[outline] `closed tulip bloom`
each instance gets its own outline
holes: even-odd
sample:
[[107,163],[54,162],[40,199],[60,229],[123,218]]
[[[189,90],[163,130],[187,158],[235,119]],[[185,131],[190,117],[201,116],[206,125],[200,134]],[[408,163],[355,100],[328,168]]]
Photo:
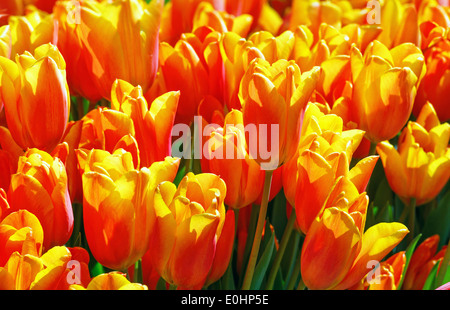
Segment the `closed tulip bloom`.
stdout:
[[409,204],[411,198],[416,199],[416,205],[423,205],[436,197],[448,181],[450,176],[450,149],[448,145],[450,137],[450,125],[446,123],[440,123],[432,104],[427,104],[422,109],[420,114],[415,122],[410,121],[403,131],[400,137],[397,149],[387,141],[382,142],[377,146],[377,150],[380,155],[389,184],[394,192],[406,203]]
[[447,247],[445,245],[438,253],[438,247],[440,239],[440,235],[432,235],[421,242],[415,250],[411,258],[407,271],[405,275],[405,279],[402,288],[405,290],[421,290],[433,266],[437,263],[439,259],[442,259],[444,253]]
[[196,175],[188,173],[177,188],[172,182],[165,182],[159,185],[154,197],[154,207],[155,227],[150,246],[153,264],[165,281],[180,288],[200,289],[205,285],[217,280],[223,275],[229,263],[234,242],[234,215],[232,211],[225,212],[224,200],[226,193],[226,186],[224,181],[216,175],[207,173]]
[[432,103],[441,122],[450,121],[450,110],[447,102],[444,98],[450,97],[450,59],[449,55],[450,49],[450,32],[448,28],[440,27],[433,23],[428,22],[421,25],[421,29],[424,43],[422,47],[424,53],[427,69],[425,77],[419,87],[413,110],[413,114],[417,117],[424,105],[428,102]]
[[203,149],[207,151],[202,158],[202,171],[220,175],[227,185],[228,194],[225,198],[225,204],[230,207],[237,209],[248,206],[257,201],[258,198],[262,191],[264,180],[264,174],[257,162],[250,158],[248,152],[245,142],[245,135],[242,116],[242,112],[238,110],[233,110],[226,115],[224,126],[212,131]]
[[12,136],[19,146],[23,148],[38,148],[50,153],[60,141],[64,133],[69,118],[70,104],[70,96],[68,86],[66,81],[65,62],[62,56],[53,44],[45,44],[37,48],[33,55],[27,52],[16,57],[15,63],[8,59],[0,57],[1,74],[1,92],[4,104],[7,124]]
[[408,232],[407,228],[401,223],[380,223],[364,230],[368,199],[363,199],[349,207],[332,207],[325,209],[322,215],[317,217],[312,224],[305,238],[302,248],[302,258],[301,267],[302,277],[306,286],[310,289],[317,290],[333,289],[338,290],[348,289],[361,281],[373,267],[368,263],[373,260],[380,261],[401,241]]
[[[23,255],[28,254],[35,254],[36,256],[40,256],[42,252],[43,239],[44,237],[42,227],[37,217],[27,210],[20,210],[11,213],[0,222],[0,244],[2,251],[0,254],[0,266],[4,266],[13,252],[17,252]],[[29,247],[28,243],[32,242],[31,247],[32,252],[28,252]]]
[[251,64],[241,82],[240,97],[243,104],[242,112],[245,127],[250,126],[254,127],[254,132],[246,136],[247,145],[249,145],[250,156],[257,161],[264,170],[274,170],[281,166],[295,154],[300,138],[301,125],[305,108],[315,88],[321,72],[320,68],[316,67],[302,74],[298,66],[293,61],[279,60],[271,65],[267,61],[257,58]]
[[111,154],[106,151],[93,149],[89,153],[85,161],[82,179],[84,198],[83,209],[84,227],[88,244],[91,251],[96,260],[108,268],[118,270],[125,270],[143,256],[148,249],[150,234],[153,226],[150,216],[154,190],[160,182],[173,180],[178,169],[179,159],[169,158],[161,162],[156,162],[148,168],[135,169],[131,154],[120,149]]
[[397,46],[390,50],[378,41],[373,41],[368,47],[363,56],[358,49],[352,48],[351,63],[353,91],[350,110],[352,114],[353,121],[357,124],[359,129],[366,131],[366,137],[373,143],[391,139],[397,135],[407,122],[411,114],[417,91],[417,87],[424,74],[424,59],[420,50],[412,44],[406,43]]
[[[77,59],[81,60],[82,68],[92,71],[87,75],[97,88],[97,92],[92,88],[86,86],[89,96],[95,99],[103,98],[110,99],[112,83],[118,78],[128,81],[134,85],[141,85],[144,91],[148,90],[152,84],[157,72],[160,22],[164,2],[160,0],[154,0],[149,3],[139,0],[128,0],[124,1],[84,1],[80,3],[78,17],[67,20],[68,12],[62,12],[61,16],[64,22],[73,25],[66,25],[67,33],[63,55],[68,55],[67,59],[74,61],[73,66],[77,65]],[[75,68],[69,72],[74,79],[84,79],[83,72]],[[70,5],[70,1],[65,1],[59,6]],[[76,40],[71,42],[66,40]],[[83,86],[79,89],[83,91]],[[71,51],[72,46],[75,50]]]
[[122,80],[116,80],[113,85],[111,99],[111,109],[126,113],[132,120],[134,125],[136,141],[139,147],[140,165],[143,167],[148,167],[154,162],[163,160],[171,154],[172,132],[173,127],[177,110],[180,92],[169,92],[161,95],[149,104],[146,100],[140,86],[134,86],[127,82]]
[[38,219],[43,229],[44,235],[43,252],[54,246],[65,244],[69,239],[72,232],[74,220],[72,206],[69,195],[67,183],[67,176],[63,159],[57,157],[53,157],[46,152],[35,149],[30,149],[22,156],[19,159],[17,172],[11,178],[11,183],[7,195],[11,211],[17,211],[22,209],[26,209],[35,215]]
[[366,278],[369,290],[397,290],[403,275],[403,273],[406,263],[406,255],[404,250],[393,255],[385,261],[381,262],[378,271],[374,271],[374,275],[370,278],[372,279]]

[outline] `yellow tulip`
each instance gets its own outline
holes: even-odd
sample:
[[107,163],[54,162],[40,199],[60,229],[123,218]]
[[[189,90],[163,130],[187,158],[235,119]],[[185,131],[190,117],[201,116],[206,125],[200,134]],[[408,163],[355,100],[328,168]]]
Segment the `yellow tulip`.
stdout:
[[397,149],[386,140],[378,144],[377,150],[380,155],[386,174],[387,179],[393,191],[408,205],[413,197],[416,201],[416,205],[421,205],[426,203],[435,198],[446,184],[450,177],[450,149],[448,146],[450,135],[450,125],[446,123],[441,124],[432,105],[428,103],[422,109],[416,121],[417,122],[410,121],[403,131],[400,137]]

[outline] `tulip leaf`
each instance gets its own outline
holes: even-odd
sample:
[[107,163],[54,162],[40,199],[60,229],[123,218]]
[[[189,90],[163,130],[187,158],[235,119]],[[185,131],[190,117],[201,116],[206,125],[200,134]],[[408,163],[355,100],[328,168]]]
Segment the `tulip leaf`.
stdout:
[[431,211],[426,220],[424,227],[422,231],[424,239],[436,234],[440,235],[440,242],[439,247],[442,247],[444,245],[450,234],[450,225],[447,224],[450,223],[450,191],[448,191],[442,198],[435,209]]
[[[275,246],[275,237],[270,228],[269,222],[267,222],[265,229],[265,238],[263,239],[268,241],[262,243],[261,246],[265,245],[264,249],[258,262],[255,268],[254,276],[252,280],[251,289],[254,290],[259,290],[262,284],[266,274],[266,272],[272,259]],[[267,236],[266,234],[271,234]]]
[[401,279],[398,286],[397,287],[398,290],[400,290],[403,284],[404,279],[412,256],[416,247],[416,246],[422,235],[420,234],[416,236],[414,240],[410,243],[405,252],[406,258],[405,266],[402,273]]
[[426,280],[422,289],[423,290],[434,290],[436,287],[436,283],[437,273],[439,265],[440,264],[436,263],[431,270]]

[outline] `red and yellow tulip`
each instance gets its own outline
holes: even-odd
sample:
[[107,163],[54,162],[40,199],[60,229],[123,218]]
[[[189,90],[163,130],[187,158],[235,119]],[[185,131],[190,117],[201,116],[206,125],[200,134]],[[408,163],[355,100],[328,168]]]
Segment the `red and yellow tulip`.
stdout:
[[153,225],[151,218],[154,192],[158,184],[164,181],[173,181],[178,169],[179,159],[167,157],[163,162],[155,162],[148,168],[135,169],[131,153],[119,149],[112,154],[106,151],[93,149],[89,151],[82,167],[83,171],[82,179],[83,191],[83,209],[84,227],[89,247],[97,261],[111,269],[125,270],[142,257],[148,249]]
[[18,145],[24,149],[29,148],[38,148],[48,152],[52,151],[61,140],[65,131],[69,119],[70,103],[70,96],[66,78],[66,63],[56,46],[49,44],[44,44],[35,49],[33,54],[26,52],[16,57],[15,62],[0,56],[1,77],[0,88],[5,111],[7,124],[12,136]]
[[170,182],[164,182],[158,186],[154,196],[154,211],[152,215],[155,219],[155,226],[150,243],[151,256],[153,265],[167,282],[180,288],[192,288],[197,289],[214,282],[222,276],[228,266],[234,241],[234,215],[232,211],[225,211],[224,201],[227,189],[224,181],[216,175],[207,173],[196,175],[189,173],[183,178],[178,187]]

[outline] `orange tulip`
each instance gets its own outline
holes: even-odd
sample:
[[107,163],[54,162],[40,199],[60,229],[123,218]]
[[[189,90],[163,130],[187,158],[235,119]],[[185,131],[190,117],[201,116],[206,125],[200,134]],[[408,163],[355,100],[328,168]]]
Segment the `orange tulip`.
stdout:
[[[219,33],[206,29],[206,30],[184,35],[172,46],[166,42],[161,42],[159,53],[160,57],[159,61],[160,69],[156,84],[159,80],[164,86],[162,92],[146,96],[148,101],[152,101],[163,93],[171,91],[180,91],[180,98],[175,123],[182,123],[190,125],[197,112],[200,102],[208,95],[220,93],[217,86],[221,80],[217,70],[212,70],[209,73],[209,65],[206,61],[204,55],[205,49],[211,44],[218,42]],[[215,66],[218,60],[212,62],[211,66]],[[213,78],[214,74],[218,76]]]
[[254,132],[246,136],[246,141],[250,151],[250,157],[255,159],[260,164],[264,170],[274,170],[282,165],[294,156],[300,137],[300,130],[305,108],[315,88],[320,75],[320,68],[316,67],[310,71],[301,74],[299,67],[293,61],[279,60],[271,65],[265,60],[257,58],[251,63],[241,82],[240,96],[243,107],[243,118],[245,127],[252,126]]
[[446,123],[441,124],[432,105],[428,104],[423,107],[421,112],[418,117],[416,122],[410,121],[401,134],[397,148],[395,148],[387,140],[378,144],[377,150],[380,155],[386,174],[387,179],[392,189],[406,204],[410,203],[411,198],[416,199],[416,205],[421,205],[428,202],[437,196],[450,178],[450,149],[448,145],[450,137],[450,125]]
[[43,239],[43,229],[37,217],[27,210],[20,210],[11,213],[0,222],[0,244],[2,251],[0,254],[0,266],[4,266],[13,252],[17,252],[22,255],[29,254],[34,254],[34,251],[30,253],[27,250],[28,245],[31,241],[31,249],[35,249],[36,256],[40,256],[42,251]]
[[0,290],[28,290],[33,282],[36,276],[44,267],[42,261],[37,257],[33,255],[29,254],[22,255],[18,252],[14,252],[10,257],[4,267],[0,267]]
[[397,135],[409,119],[416,94],[418,84],[424,75],[424,60],[421,50],[409,43],[399,45],[390,50],[384,45],[377,41],[373,41],[362,55],[357,48],[352,48],[351,61],[353,92],[350,107],[352,115],[352,121],[356,123],[360,129],[366,131],[366,137],[373,143],[391,139]]
[[71,236],[74,221],[72,208],[67,185],[67,176],[65,168],[65,158],[52,157],[49,153],[35,149],[29,149],[24,155],[19,158],[18,168],[16,173],[11,178],[11,183],[7,195],[10,206],[12,212],[22,209],[26,209],[35,215],[39,220],[43,228],[44,236],[43,251],[47,250],[51,247],[65,244]]
[[143,167],[149,167],[153,162],[160,161],[171,154],[172,130],[177,110],[180,92],[169,92],[158,97],[149,106],[145,98],[141,86],[136,87],[125,81],[121,80],[117,80],[113,83],[111,98],[111,109],[126,113],[132,120],[134,125],[136,141],[139,147],[140,165]]
[[311,149],[312,145],[320,145],[320,149],[327,153],[322,153],[322,156],[329,156],[326,154],[345,151],[347,154],[348,161],[352,159],[352,155],[358,146],[364,134],[362,130],[344,130],[343,121],[339,116],[334,115],[330,115],[325,111],[323,112],[317,103],[309,103],[306,109],[301,133],[301,137],[297,151],[293,158],[283,165],[282,181],[285,195],[288,201],[291,205],[295,205],[295,196],[297,184],[298,172],[298,160],[305,150]]
[[[333,289],[337,290],[348,289],[361,281],[373,267],[370,263],[374,261],[381,261],[404,237],[409,232],[403,224],[397,223],[380,223],[364,230],[368,199],[360,199],[357,203],[346,207],[330,207],[325,209],[323,213],[314,220],[305,238],[302,248],[301,272],[304,283],[310,289]],[[337,203],[341,205],[346,202],[343,196]]]
[[430,22],[421,25],[421,29],[424,43],[422,47],[424,51],[425,60],[427,67],[426,73],[422,83],[420,84],[413,110],[413,114],[417,117],[424,105],[428,102],[432,103],[440,120],[443,122],[450,120],[450,110],[445,99],[450,95],[450,80],[449,76],[450,68],[450,59],[449,55],[450,49],[450,31],[446,28],[440,27]]
[[80,247],[70,248],[63,246],[58,246],[52,248],[41,256],[40,259],[43,265],[43,269],[36,274],[35,278],[30,287],[31,290],[68,290],[73,285],[88,285],[91,279],[88,266],[89,260],[89,254],[86,249]]
[[368,290],[397,290],[400,283],[405,266],[406,262],[406,255],[404,250],[393,255],[385,261],[381,262],[379,267],[379,271],[375,271],[374,274],[379,273],[374,279],[370,279],[368,285]]
[[27,51],[32,52],[41,45],[49,43],[56,45],[57,38],[54,34],[54,29],[53,16],[46,12],[39,10],[34,7],[30,7],[25,13],[25,15],[14,16],[10,16],[8,20],[8,24],[0,28],[1,38],[3,46],[0,50],[0,56],[2,56],[14,60],[17,54],[22,54]]
[[140,162],[140,157],[139,148],[135,137],[135,128],[132,119],[125,113],[102,107],[99,107],[85,115],[81,120],[69,123],[63,141],[67,143],[69,147],[69,152],[66,163],[67,173],[69,177],[69,190],[72,201],[81,203],[83,199],[82,194],[81,174],[76,153],[77,148],[86,150],[97,149],[105,150],[111,153],[120,148],[125,149],[133,155],[133,162],[138,169]]
[[213,129],[204,147],[207,151],[202,158],[202,171],[215,174],[220,175],[227,185],[228,194],[225,198],[225,204],[232,208],[238,209],[252,204],[257,200],[262,191],[264,180],[264,173],[258,164],[254,160],[249,158],[247,147],[245,144],[245,135],[243,123],[242,114],[239,110],[233,110],[226,115],[224,126],[216,129]]
[[28,52],[16,57],[16,63],[0,56],[1,78],[1,94],[4,103],[7,123],[12,136],[19,146],[23,148],[38,148],[50,152],[60,141],[65,131],[69,116],[70,106],[70,95],[66,80],[65,61],[55,46],[51,44],[45,44],[35,49],[34,56]]
[[421,290],[433,266],[441,260],[444,255],[447,246],[445,246],[438,252],[437,252],[440,239],[440,235],[433,235],[422,241],[419,245],[415,250],[411,258],[411,260],[406,273],[404,283],[402,289],[409,290]]
[[84,96],[84,85],[91,100],[102,98],[110,99],[111,87],[115,80],[119,78],[128,81],[134,85],[140,85],[145,92],[151,87],[157,71],[160,21],[164,2],[160,0],[154,0],[149,3],[139,0],[127,0],[125,1],[84,1],[80,3],[78,24],[73,21],[67,19],[69,12],[67,12],[67,1],[60,3],[61,13],[60,17],[61,23],[65,24],[66,34],[65,46],[62,45],[62,53],[73,66],[79,65],[77,60],[81,60],[82,69],[72,68],[68,73],[70,80],[85,79],[83,73],[87,74],[88,82],[94,82],[92,86],[81,84],[80,88],[75,90]]
[[328,153],[321,153],[320,148],[327,147],[328,142],[320,137],[313,142],[312,148],[304,151],[298,158],[298,170],[296,182],[295,207],[297,218],[297,224],[302,232],[307,233],[314,219],[319,215],[325,204],[329,204],[330,196],[341,178],[348,179],[347,183],[353,193],[351,197],[347,197],[347,203],[358,201],[363,195],[373,170],[378,159],[376,156],[368,157],[362,160],[353,168],[349,170],[350,158],[347,154],[348,149],[339,150],[332,147],[328,147]]
[[70,286],[71,290],[123,290],[148,290],[148,287],[139,283],[131,283],[127,278],[125,273],[115,271],[112,272],[101,274],[93,278],[86,287],[82,285],[78,285],[74,284]]
[[233,247],[234,235],[234,216],[233,211],[225,212],[224,199],[226,195],[226,183],[216,175],[207,173],[196,175],[188,173],[177,188],[172,182],[164,182],[158,186],[154,198],[154,211],[152,215],[155,219],[155,227],[150,244],[150,248],[153,265],[165,281],[180,288],[186,288],[199,289],[219,279],[224,273],[229,263]]
[[84,164],[82,180],[84,197],[83,208],[84,227],[88,244],[93,255],[99,263],[111,269],[120,270],[125,270],[143,256],[148,248],[153,224],[150,215],[152,209],[153,193],[157,185],[164,181],[172,181],[175,177],[179,164],[179,159],[166,157],[165,161],[153,163],[149,168],[135,169],[131,154],[120,149],[111,154],[106,151],[93,149],[89,152]]

